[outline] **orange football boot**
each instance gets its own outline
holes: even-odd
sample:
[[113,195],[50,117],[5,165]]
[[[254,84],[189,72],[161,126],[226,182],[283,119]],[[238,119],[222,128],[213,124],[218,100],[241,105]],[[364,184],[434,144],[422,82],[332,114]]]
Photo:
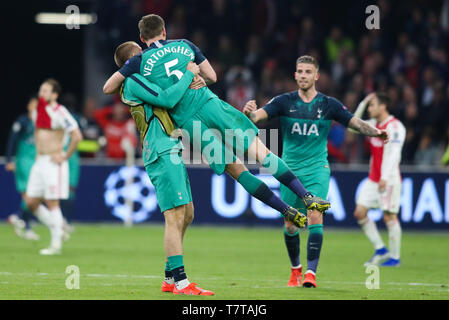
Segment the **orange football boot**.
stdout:
[[312,287],[315,288],[317,287],[316,283],[315,274],[314,274],[311,272],[306,272],[305,275],[303,283],[303,287],[310,288]]
[[288,287],[298,287],[301,285],[302,279],[302,266],[298,268],[292,268],[291,270],[291,274],[289,282],[287,284]]
[[193,295],[197,295],[210,296],[214,295],[214,292],[200,288],[201,287],[196,287],[197,284],[195,283],[190,283],[188,286],[181,290],[177,290],[176,285],[173,290],[173,294]]
[[170,284],[165,281],[164,280],[161,287],[161,291],[164,292],[173,292],[175,287],[175,284]]

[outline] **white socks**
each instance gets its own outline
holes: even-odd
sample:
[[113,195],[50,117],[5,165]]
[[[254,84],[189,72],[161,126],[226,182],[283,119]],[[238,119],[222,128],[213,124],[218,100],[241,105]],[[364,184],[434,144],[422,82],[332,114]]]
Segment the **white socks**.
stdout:
[[389,249],[391,258],[399,260],[400,258],[401,236],[401,228],[400,224],[398,220],[391,220],[393,221],[388,221],[386,224],[388,230],[389,240]]
[[365,234],[371,242],[376,250],[383,248],[385,246],[378,231],[376,224],[368,217],[358,221],[358,223],[361,227]]
[[62,247],[63,225],[63,218],[62,213],[60,208],[58,207],[50,211],[43,205],[41,203],[35,213],[36,217],[45,225],[50,229],[51,239],[51,245],[49,246],[59,249]]
[[59,207],[57,207],[50,211],[50,213],[53,225],[50,229],[51,235],[51,247],[59,249],[62,247],[63,227],[63,218],[61,210]]
[[44,205],[40,204],[35,213],[35,214],[39,221],[40,221],[45,225],[50,228],[51,223],[51,219],[50,212]]

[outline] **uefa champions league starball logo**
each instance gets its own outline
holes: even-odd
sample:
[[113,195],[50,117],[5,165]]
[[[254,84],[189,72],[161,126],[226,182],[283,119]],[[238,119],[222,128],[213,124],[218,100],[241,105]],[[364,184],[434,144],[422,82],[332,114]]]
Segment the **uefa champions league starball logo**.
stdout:
[[104,196],[105,204],[110,208],[113,215],[125,221],[131,209],[134,223],[140,223],[150,218],[157,206],[157,201],[154,187],[151,182],[146,173],[143,169],[136,167],[121,167],[120,169],[111,173],[105,181],[105,191]]

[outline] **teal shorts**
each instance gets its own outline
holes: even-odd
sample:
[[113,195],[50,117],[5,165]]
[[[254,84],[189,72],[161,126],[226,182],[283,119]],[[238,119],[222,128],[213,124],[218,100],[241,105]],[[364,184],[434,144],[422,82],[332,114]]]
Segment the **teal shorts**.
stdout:
[[[146,171],[155,189],[159,207],[162,212],[172,209],[176,207],[190,203],[192,200],[192,196],[188,174],[181,153],[173,154],[168,153],[160,155],[155,161],[145,166]],[[173,161],[174,158],[177,161]]]
[[217,98],[213,98],[203,105],[195,115],[184,123],[182,127],[188,135],[190,141],[196,150],[201,150],[202,155],[206,158],[211,168],[219,175],[224,172],[226,164],[235,163],[236,157],[243,157],[247,150],[258,134],[258,129],[247,116],[227,103]]
[[16,169],[14,173],[16,188],[19,193],[24,193],[26,190],[29,177],[31,169],[35,161],[35,157],[17,157],[16,160]]
[[[321,166],[312,171],[309,167],[307,170],[301,170],[293,171],[296,176],[310,193],[323,199],[327,199],[329,189],[330,175],[330,169],[328,165],[326,166]],[[280,189],[281,199],[289,205],[297,209],[302,213],[307,214],[307,211],[302,200],[298,196],[285,186],[281,184]]]

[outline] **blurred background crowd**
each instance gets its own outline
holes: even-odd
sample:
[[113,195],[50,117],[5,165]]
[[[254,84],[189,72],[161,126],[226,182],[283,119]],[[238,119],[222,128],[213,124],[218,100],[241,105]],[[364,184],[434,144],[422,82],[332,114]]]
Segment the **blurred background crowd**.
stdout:
[[[403,122],[408,132],[403,153],[403,164],[441,165],[449,140],[449,0],[433,1],[394,1],[382,0],[374,1],[380,10],[380,29],[368,30],[364,24],[368,15],[364,9],[373,2],[362,1],[224,0],[178,0],[107,0],[94,2],[92,9],[99,17],[94,29],[93,55],[102,56],[103,66],[96,79],[99,83],[94,94],[88,91],[80,98],[66,92],[60,101],[77,113],[86,140],[103,141],[101,149],[82,152],[82,156],[97,157],[124,158],[125,154],[120,146],[122,137],[136,134],[126,107],[115,97],[102,96],[101,87],[107,77],[116,70],[112,57],[115,47],[124,41],[133,40],[139,43],[137,24],[141,16],[152,12],[165,18],[168,39],[187,38],[197,45],[210,61],[218,75],[218,82],[210,87],[218,96],[240,110],[248,100],[255,98],[261,107],[273,97],[284,92],[298,90],[294,80],[295,62],[299,55],[310,54],[317,58],[320,64],[320,78],[317,85],[319,91],[337,98],[353,113],[361,100],[371,91],[383,91],[389,94],[391,113]],[[363,137],[349,133],[341,125],[334,123],[329,138],[330,162],[367,163],[369,156],[368,145]],[[278,119],[265,124],[264,128],[279,128]]]

